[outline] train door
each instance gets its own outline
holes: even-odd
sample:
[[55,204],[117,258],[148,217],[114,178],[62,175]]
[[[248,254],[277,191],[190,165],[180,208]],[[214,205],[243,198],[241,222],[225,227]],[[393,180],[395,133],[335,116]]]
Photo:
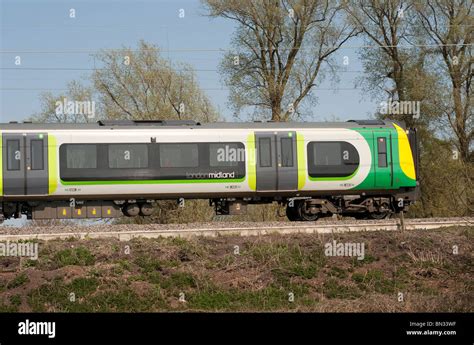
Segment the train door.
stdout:
[[3,181],[4,195],[36,195],[48,193],[48,145],[47,134],[43,133],[29,133],[27,134],[3,134],[2,137],[3,150],[2,154],[3,160],[2,164],[3,168]]
[[286,132],[257,132],[255,137],[256,143],[256,181],[257,191],[267,191],[280,190],[284,191],[293,190],[297,190],[298,182],[297,157],[296,153],[297,149],[296,133],[291,131]]
[[379,187],[384,189],[392,187],[393,183],[393,175],[392,152],[392,140],[391,135],[389,131],[374,131],[375,149],[375,186]]

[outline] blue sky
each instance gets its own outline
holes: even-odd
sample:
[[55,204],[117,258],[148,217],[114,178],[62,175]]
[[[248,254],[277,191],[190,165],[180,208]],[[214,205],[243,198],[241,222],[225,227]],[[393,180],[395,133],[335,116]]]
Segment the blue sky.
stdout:
[[[54,93],[60,93],[69,81],[87,78],[94,66],[94,60],[89,55],[103,49],[111,49],[126,46],[135,47],[141,38],[164,49],[164,57],[169,57],[172,62],[186,62],[195,68],[200,84],[223,117],[230,120],[232,114],[227,104],[228,92],[222,84],[217,68],[223,54],[219,49],[229,49],[231,36],[235,28],[233,21],[207,18],[200,0],[141,0],[137,1],[113,0],[0,0],[0,122],[20,121],[39,111],[41,92],[50,90]],[[373,113],[378,103],[355,87],[355,77],[362,76],[360,72],[338,74],[340,81],[336,84],[326,81],[316,91],[318,102],[307,116],[307,120],[320,121],[336,118],[342,120],[367,118]],[[355,46],[360,45],[360,39],[354,39],[334,57],[342,66],[343,56],[348,56],[350,64],[346,69],[353,71],[362,71]],[[76,19],[68,18],[71,7],[76,10]],[[15,56],[21,56],[21,66],[15,65]],[[179,18],[180,8],[185,10],[185,18]],[[339,87],[338,91],[324,89]]]

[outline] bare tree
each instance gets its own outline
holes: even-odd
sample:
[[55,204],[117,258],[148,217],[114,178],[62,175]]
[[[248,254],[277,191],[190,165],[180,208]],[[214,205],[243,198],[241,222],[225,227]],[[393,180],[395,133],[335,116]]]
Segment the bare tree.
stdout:
[[432,119],[440,116],[438,110],[432,105],[437,96],[436,91],[440,85],[438,81],[439,77],[427,68],[427,57],[430,52],[422,48],[424,43],[418,34],[419,24],[415,21],[416,13],[412,0],[393,0],[389,1],[371,0],[358,0],[349,3],[347,7],[348,19],[353,26],[361,30],[367,46],[360,49],[360,54],[365,73],[359,80],[366,90],[371,92],[374,96],[382,100],[404,101],[419,102],[423,116],[420,118],[414,114],[400,113],[377,114],[381,116],[404,121],[409,126],[428,126]]
[[357,34],[357,30],[348,26],[342,19],[344,4],[336,1],[320,0],[240,0],[233,1],[218,0],[206,0],[205,3],[210,16],[226,18],[235,21],[238,25],[232,41],[235,52],[226,53],[221,67],[226,83],[230,89],[230,102],[238,114],[243,108],[253,107],[259,115],[265,116],[270,112],[272,121],[287,121],[294,113],[298,114],[298,109],[305,99],[309,99],[322,74],[323,63],[328,62],[333,54],[351,37]]
[[171,66],[169,61],[161,57],[157,47],[141,41],[137,50],[126,48],[120,50],[104,51],[96,57],[104,66],[100,69],[96,70],[92,77],[96,89],[99,94],[105,117],[111,119],[191,119],[208,122],[216,121],[217,115],[208,98],[200,88],[192,68],[184,64],[176,64]]
[[409,21],[405,18],[409,15],[412,6],[409,1],[401,0],[386,1],[372,0],[359,0],[353,2],[346,8],[350,19],[355,27],[362,30],[369,44],[373,44],[378,48],[377,52],[381,54],[386,64],[381,79],[389,78],[393,80],[395,87],[387,91],[391,97],[400,101],[404,101],[406,97],[405,72],[404,68],[409,59],[409,55],[400,47],[403,43],[407,43],[411,27]]
[[64,111],[64,104],[71,102],[77,102],[81,103],[88,102],[93,102],[95,94],[93,88],[84,86],[80,81],[72,81],[68,83],[66,91],[60,94],[55,95],[50,92],[45,92],[41,94],[41,111],[31,116],[30,120],[34,122],[47,123],[80,123],[96,121],[100,114],[91,114],[84,112],[76,112],[74,108],[73,112]]
[[473,74],[473,59],[472,50],[474,33],[473,0],[427,0],[426,2],[418,3],[416,7],[419,20],[430,42],[436,46],[435,50],[442,58],[442,71],[448,75],[448,83],[444,85],[451,95],[441,105],[448,122],[456,137],[455,144],[463,161],[472,163],[471,150],[472,142],[474,138],[473,107],[471,96],[471,89]]
[[[116,119],[193,119],[197,121],[212,122],[218,119],[216,111],[210,100],[199,86],[192,68],[183,64],[171,67],[170,62],[160,57],[159,48],[140,41],[138,49],[134,50],[127,48],[120,50],[105,51],[96,56],[98,68],[90,77],[93,85],[87,86],[78,81],[71,81],[68,85],[66,92],[54,96],[50,91],[41,95],[41,111],[33,116],[32,120],[39,122],[93,122],[100,118]],[[57,103],[64,100],[76,102],[96,101],[97,105],[96,110],[97,114],[93,117],[79,113],[65,113],[57,111]]]

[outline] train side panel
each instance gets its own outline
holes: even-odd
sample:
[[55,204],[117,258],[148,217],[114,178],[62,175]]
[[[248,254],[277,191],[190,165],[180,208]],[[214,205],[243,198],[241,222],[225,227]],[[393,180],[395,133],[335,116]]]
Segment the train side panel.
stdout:
[[[3,130],[0,134],[0,214],[8,218],[24,214],[55,218],[115,216],[122,212],[126,215],[148,215],[151,200],[186,198],[210,199],[216,206],[216,212],[229,212],[233,204],[269,202],[277,201],[286,205],[289,220],[313,220],[321,215],[343,212],[353,213],[363,209],[380,217],[386,213],[398,211],[416,200],[415,191],[419,191],[416,179],[416,147],[413,133],[392,122],[379,126],[334,126],[264,128],[225,128],[214,129],[194,127],[161,128],[157,127],[143,128],[50,129],[46,130],[38,126],[38,130],[23,129]],[[244,148],[244,158],[237,165],[213,164],[211,158],[217,148],[214,144]],[[20,171],[6,171],[5,138],[20,142]],[[132,149],[131,143],[145,148],[138,154],[143,164],[125,166],[113,165],[121,159],[114,156],[113,150],[120,146],[119,155]],[[180,157],[196,157],[197,164],[170,166],[160,160],[166,144],[174,145],[171,151]],[[44,161],[35,167],[33,151],[43,152],[37,141],[45,143]],[[195,144],[191,156],[183,154],[180,147],[184,144]],[[71,199],[91,205],[69,207]],[[299,211],[288,210],[294,199]],[[163,154],[167,161],[173,158],[173,153]],[[400,209],[394,200],[405,200]],[[91,151],[73,145],[93,147]],[[76,149],[81,151],[80,156],[73,155]]]

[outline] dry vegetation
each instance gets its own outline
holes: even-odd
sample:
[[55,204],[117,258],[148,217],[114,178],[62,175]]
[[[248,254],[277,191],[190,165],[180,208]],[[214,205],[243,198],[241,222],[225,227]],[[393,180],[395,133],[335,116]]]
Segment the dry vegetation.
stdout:
[[[14,258],[0,258],[0,311],[88,311],[302,311],[343,312],[370,311],[393,312],[409,311],[474,312],[473,275],[473,245],[474,227],[430,231],[349,233],[332,235],[273,235],[258,237],[220,237],[216,238],[135,240],[129,242],[107,239],[40,242],[40,255],[37,261]],[[347,257],[328,257],[324,255],[324,244],[334,239],[340,242],[365,242],[365,260]],[[459,246],[459,254],[453,254],[453,245]],[[404,293],[404,301],[398,301],[398,292]],[[294,293],[294,301],[289,301],[289,293]],[[235,255],[236,245],[240,253]],[[71,301],[72,292],[76,300]]]

